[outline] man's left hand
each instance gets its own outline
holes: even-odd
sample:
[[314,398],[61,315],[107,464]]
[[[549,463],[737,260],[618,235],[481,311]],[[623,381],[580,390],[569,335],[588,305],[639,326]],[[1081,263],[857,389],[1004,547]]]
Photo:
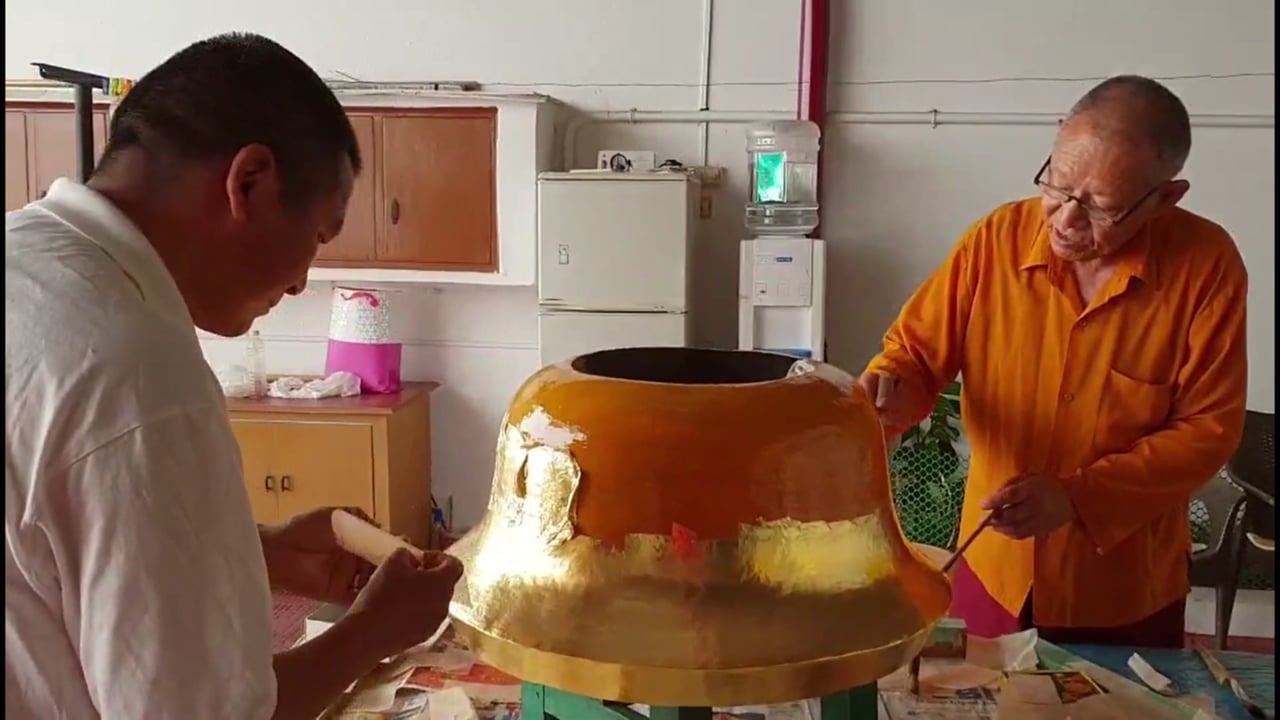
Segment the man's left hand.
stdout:
[[991,528],[1014,539],[1043,536],[1072,521],[1075,515],[1074,508],[1069,495],[1060,480],[1040,474],[1027,474],[1012,479],[981,504],[983,509],[994,512]]
[[[332,513],[336,508],[321,508],[294,517],[282,525],[261,528],[260,533],[270,580],[273,586],[318,601],[350,605],[375,570],[374,566],[339,547],[332,529]],[[354,508],[339,508],[368,521],[373,522],[364,512]]]

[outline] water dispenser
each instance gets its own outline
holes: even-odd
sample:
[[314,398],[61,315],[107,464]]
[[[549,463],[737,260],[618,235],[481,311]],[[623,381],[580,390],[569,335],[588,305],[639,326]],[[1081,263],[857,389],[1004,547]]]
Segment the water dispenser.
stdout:
[[745,222],[749,237],[741,243],[739,274],[739,349],[764,349],[821,360],[825,357],[824,307],[825,295],[825,243],[820,239],[808,237],[820,223],[817,195],[820,128],[813,122],[795,120],[753,124],[746,129],[750,183]]
[[750,181],[749,196],[745,214],[745,224],[751,236],[805,236],[816,228],[819,222],[819,209],[817,201],[818,159],[821,129],[813,121],[787,120],[752,124],[747,129],[747,147]]

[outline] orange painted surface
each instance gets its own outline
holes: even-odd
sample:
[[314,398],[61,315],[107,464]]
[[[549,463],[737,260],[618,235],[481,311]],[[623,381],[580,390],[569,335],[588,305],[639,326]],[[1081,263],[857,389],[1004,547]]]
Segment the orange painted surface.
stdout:
[[883,434],[873,409],[861,392],[847,393],[819,377],[804,376],[764,383],[733,385],[692,385],[635,382],[583,375],[565,365],[541,373],[520,391],[509,410],[513,425],[540,407],[559,424],[581,435],[571,450],[582,471],[575,526],[577,533],[615,544],[631,533],[670,535],[679,527],[702,541],[736,537],[740,524],[788,518],[802,522],[848,520],[891,508]]

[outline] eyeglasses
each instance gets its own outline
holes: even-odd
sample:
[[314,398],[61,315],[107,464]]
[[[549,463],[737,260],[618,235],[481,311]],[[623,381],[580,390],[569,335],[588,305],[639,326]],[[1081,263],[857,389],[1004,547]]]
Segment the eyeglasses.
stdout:
[[1146,193],[1127,210],[1119,214],[1104,211],[1083,201],[1065,190],[1052,185],[1044,181],[1043,177],[1049,167],[1051,160],[1051,156],[1044,163],[1036,174],[1033,181],[1040,191],[1047,197],[1059,203],[1075,202],[1086,214],[1094,224],[1104,227],[1114,227],[1125,221],[1162,187],[1163,183],[1154,187]]

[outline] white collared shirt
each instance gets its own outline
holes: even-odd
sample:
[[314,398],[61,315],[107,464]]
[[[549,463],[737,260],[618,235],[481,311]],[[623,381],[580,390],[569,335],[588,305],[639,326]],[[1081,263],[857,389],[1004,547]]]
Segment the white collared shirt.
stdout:
[[272,666],[270,592],[259,539],[243,484],[240,459],[219,386],[203,358],[186,305],[158,255],[136,227],[104,197],[82,185],[62,180],[41,201],[6,215],[5,262],[6,455],[5,718],[267,718],[274,712],[276,687]]

